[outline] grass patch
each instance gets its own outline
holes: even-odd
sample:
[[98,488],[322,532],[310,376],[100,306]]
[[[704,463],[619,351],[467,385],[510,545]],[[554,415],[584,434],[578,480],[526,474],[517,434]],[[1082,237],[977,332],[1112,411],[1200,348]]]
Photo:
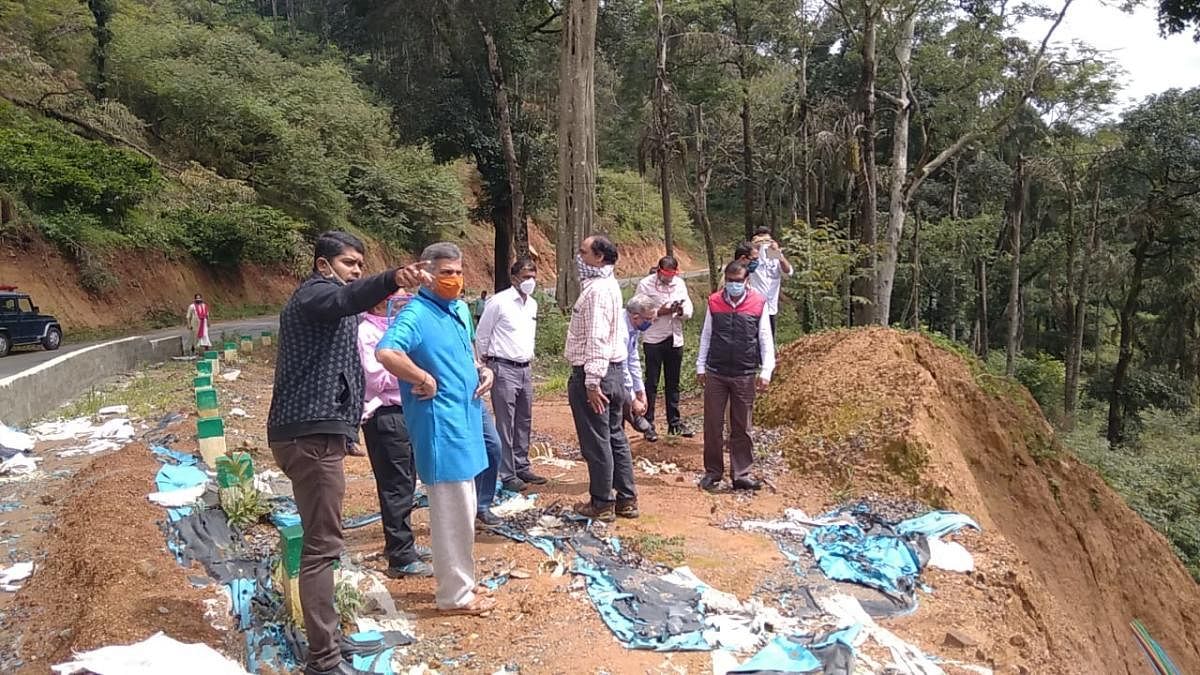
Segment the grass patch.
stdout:
[[683,548],[686,542],[684,537],[678,535],[667,537],[653,533],[638,533],[623,538],[624,544],[646,559],[672,567],[676,567],[684,563],[685,557]]
[[193,366],[189,363],[170,363],[91,390],[72,402],[54,412],[50,417],[74,418],[95,416],[101,408],[116,405],[128,405],[130,416],[147,418],[168,410],[174,410],[186,407],[192,393],[189,374]]

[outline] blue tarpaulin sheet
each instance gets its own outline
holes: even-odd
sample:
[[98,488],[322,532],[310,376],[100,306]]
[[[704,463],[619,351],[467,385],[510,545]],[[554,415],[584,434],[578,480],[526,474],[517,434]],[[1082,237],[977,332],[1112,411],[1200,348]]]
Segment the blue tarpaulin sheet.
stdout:
[[[165,463],[157,472],[155,480],[157,490],[163,492],[192,487],[203,484],[207,479],[207,475],[193,463],[182,463],[176,464]],[[192,512],[192,508],[188,506],[168,508],[168,517],[171,522],[175,522]],[[172,451],[166,451],[175,455],[190,456]]]
[[815,528],[806,535],[805,543],[813,553],[819,566],[826,576],[834,580],[856,582],[896,595],[902,595],[910,591],[920,568],[918,556],[906,541],[898,537],[885,535],[868,535],[857,525],[838,524]]
[[969,527],[978,530],[980,529],[979,525],[972,519],[964,514],[948,511],[932,511],[922,516],[900,522],[895,529],[900,535],[918,534],[934,538],[940,537],[954,532],[965,527]]

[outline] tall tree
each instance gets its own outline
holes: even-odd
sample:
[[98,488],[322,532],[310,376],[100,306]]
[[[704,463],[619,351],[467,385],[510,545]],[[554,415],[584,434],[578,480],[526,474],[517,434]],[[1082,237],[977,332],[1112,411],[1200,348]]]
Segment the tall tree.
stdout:
[[560,308],[569,308],[578,296],[579,289],[573,263],[575,252],[579,244],[593,229],[597,167],[595,132],[595,59],[598,0],[567,0],[563,21],[560,54],[558,162],[559,172],[558,225],[556,243],[558,273],[556,299]]

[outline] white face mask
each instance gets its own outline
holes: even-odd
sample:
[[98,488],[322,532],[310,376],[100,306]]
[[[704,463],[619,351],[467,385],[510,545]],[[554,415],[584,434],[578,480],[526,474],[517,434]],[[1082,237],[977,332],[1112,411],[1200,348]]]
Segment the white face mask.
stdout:
[[523,295],[529,295],[536,289],[536,280],[532,278],[526,279],[520,282],[518,288]]

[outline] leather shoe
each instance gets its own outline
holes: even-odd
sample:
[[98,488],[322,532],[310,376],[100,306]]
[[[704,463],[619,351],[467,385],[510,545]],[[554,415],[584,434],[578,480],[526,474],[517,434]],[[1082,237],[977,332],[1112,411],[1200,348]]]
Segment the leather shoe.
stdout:
[[685,438],[690,438],[694,437],[694,432],[690,429],[681,425],[669,427],[668,435],[679,436]]
[[548,479],[530,471],[525,473],[518,474],[518,478],[528,484],[539,485],[547,484]]
[[587,518],[607,522],[611,522],[615,521],[616,516],[614,504],[611,502],[598,506],[590,499],[587,501],[576,505],[572,508],[576,513]]
[[528,489],[528,485],[525,481],[518,477],[515,477],[511,479],[503,481],[501,485],[503,489],[514,492],[522,493]]
[[655,442],[659,439],[656,431],[652,426],[644,432],[644,439],[648,442]]
[[645,434],[652,429],[652,426],[644,416],[636,416],[632,418],[631,424],[635,431]]
[[638,507],[637,499],[617,499],[614,511],[616,516],[631,519],[639,517],[640,513]]
[[490,528],[501,525],[504,521],[500,517],[496,515],[488,508],[477,513],[476,520],[476,525],[486,528]]
[[761,489],[762,485],[760,481],[751,478],[735,479],[732,484],[734,490],[747,490],[756,491]]
[[721,479],[720,477],[714,477],[709,475],[705,475],[701,479],[699,483],[700,488],[708,492],[713,492],[717,491],[720,485]]

